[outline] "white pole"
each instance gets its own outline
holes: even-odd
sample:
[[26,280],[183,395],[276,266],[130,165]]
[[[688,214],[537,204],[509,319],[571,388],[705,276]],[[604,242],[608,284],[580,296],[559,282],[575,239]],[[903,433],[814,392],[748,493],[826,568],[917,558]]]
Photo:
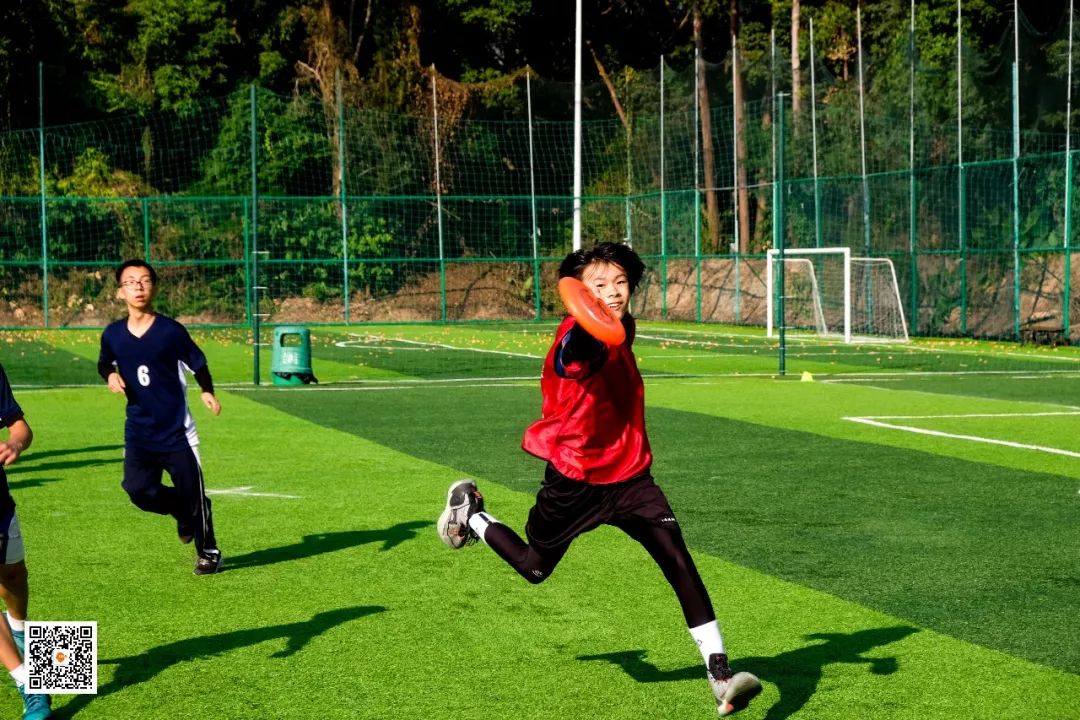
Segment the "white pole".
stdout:
[[575,77],[574,100],[574,138],[573,223],[572,238],[573,250],[580,250],[582,245],[581,236],[582,150],[581,107],[582,73],[581,51],[582,47],[582,0],[576,0],[575,39]]
[[811,109],[812,133],[812,156],[815,208],[815,246],[819,247],[823,246],[823,235],[820,220],[821,216],[820,199],[820,186],[818,160],[818,152],[816,122],[816,84],[813,18],[811,15],[809,22],[810,44]]
[[531,69],[526,70],[529,157],[530,193],[533,268],[534,294],[536,319],[540,320],[541,314],[539,242],[539,232],[537,220],[534,161],[534,151],[533,122],[531,100]]
[[441,188],[439,131],[437,101],[437,94],[435,70],[435,64],[431,65],[431,81],[433,101],[433,134],[435,165],[435,190],[437,205],[437,219],[439,243],[438,249],[440,262],[444,259],[442,221]]
[[528,135],[531,214],[533,259],[535,263],[539,259],[538,236],[534,166],[534,152],[533,123],[531,101],[531,71],[526,71],[527,96]]
[[446,321],[446,283],[444,243],[443,216],[441,198],[440,152],[437,101],[437,93],[436,72],[434,62],[431,66],[431,76],[433,103],[434,144],[435,160],[435,188],[437,208],[438,252],[440,272],[440,302],[441,310],[440,315],[442,320]]

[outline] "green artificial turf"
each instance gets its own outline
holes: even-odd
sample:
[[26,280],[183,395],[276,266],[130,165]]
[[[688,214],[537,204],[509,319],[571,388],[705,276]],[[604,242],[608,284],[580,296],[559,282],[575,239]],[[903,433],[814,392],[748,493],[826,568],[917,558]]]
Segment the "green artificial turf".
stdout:
[[[33,619],[97,621],[99,630],[99,694],[55,697],[56,718],[567,718],[716,717],[701,663],[670,589],[643,550],[615,529],[602,528],[579,539],[549,581],[530,587],[482,544],[455,553],[442,546],[433,528],[450,482],[466,475],[478,479],[492,514],[521,530],[543,467],[519,449],[522,429],[540,412],[535,361],[517,355],[543,355],[551,329],[524,327],[506,333],[484,328],[386,329],[398,339],[516,353],[505,363],[456,364],[457,376],[443,371],[437,358],[464,351],[387,351],[335,345],[354,330],[317,329],[313,354],[323,387],[232,386],[250,379],[250,345],[229,330],[200,337],[219,383],[223,412],[217,419],[193,402],[226,573],[195,578],[192,548],[178,544],[171,520],[134,509],[120,487],[124,400],[109,393],[93,372],[97,335],[61,334],[19,340],[52,363],[40,378],[91,387],[16,391],[36,434],[35,444],[8,473],[26,540]],[[1008,392],[950,394],[948,386],[805,382],[756,377],[699,377],[683,371],[685,347],[648,347],[647,412],[658,480],[671,499],[713,599],[734,664],[761,675],[765,689],[743,718],[1079,718],[1080,668],[1076,562],[1080,471],[1073,457],[873,427],[845,417],[918,414],[908,424],[951,433],[988,433],[1030,441],[1043,428],[1045,444],[1075,448],[1078,417],[1066,415],[996,422],[947,415],[1061,411],[1069,400]],[[34,370],[33,355],[0,353],[13,382]],[[17,717],[19,701],[13,689],[0,693],[0,714]]]

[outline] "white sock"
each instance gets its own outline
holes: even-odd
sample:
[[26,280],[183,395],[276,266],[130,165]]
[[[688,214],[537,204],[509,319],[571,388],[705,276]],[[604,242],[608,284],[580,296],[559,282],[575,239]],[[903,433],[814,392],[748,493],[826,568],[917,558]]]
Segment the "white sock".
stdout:
[[25,624],[26,620],[24,619],[19,620],[14,618],[7,613],[5,613],[5,617],[9,626],[12,631],[17,631],[21,632],[25,630]]
[[497,520],[485,512],[481,511],[473,514],[468,521],[469,527],[478,535],[480,539],[486,542],[485,538],[486,530],[490,525],[498,522]]
[[724,645],[718,622],[715,620],[708,623],[688,629],[691,635],[697,645],[707,667],[709,659],[712,654],[725,652]]
[[21,664],[17,667],[9,671],[17,686],[22,687],[26,685],[28,681],[28,672],[24,664]]

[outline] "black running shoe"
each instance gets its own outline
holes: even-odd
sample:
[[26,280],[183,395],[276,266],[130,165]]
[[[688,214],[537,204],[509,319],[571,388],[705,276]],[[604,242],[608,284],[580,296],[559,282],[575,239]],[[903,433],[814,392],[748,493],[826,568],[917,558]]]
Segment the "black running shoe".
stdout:
[[220,572],[223,564],[223,556],[218,552],[209,558],[198,556],[193,573],[196,575],[203,575],[214,574]]

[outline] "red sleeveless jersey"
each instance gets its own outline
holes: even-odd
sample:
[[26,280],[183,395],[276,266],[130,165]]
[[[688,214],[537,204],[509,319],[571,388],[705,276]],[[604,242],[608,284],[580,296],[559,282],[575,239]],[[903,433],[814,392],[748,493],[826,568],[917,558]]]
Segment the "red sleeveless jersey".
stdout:
[[569,478],[593,484],[609,484],[627,480],[648,470],[653,459],[644,424],[644,385],[632,351],[635,328],[634,319],[628,315],[624,321],[628,335],[622,345],[605,348],[606,357],[597,370],[594,363],[574,361],[563,366],[565,378],[556,373],[555,366],[564,336],[576,325],[572,317],[565,318],[556,332],[555,341],[546,356],[541,376],[542,418],[526,428],[522,446],[527,452],[547,461],[561,474]]

